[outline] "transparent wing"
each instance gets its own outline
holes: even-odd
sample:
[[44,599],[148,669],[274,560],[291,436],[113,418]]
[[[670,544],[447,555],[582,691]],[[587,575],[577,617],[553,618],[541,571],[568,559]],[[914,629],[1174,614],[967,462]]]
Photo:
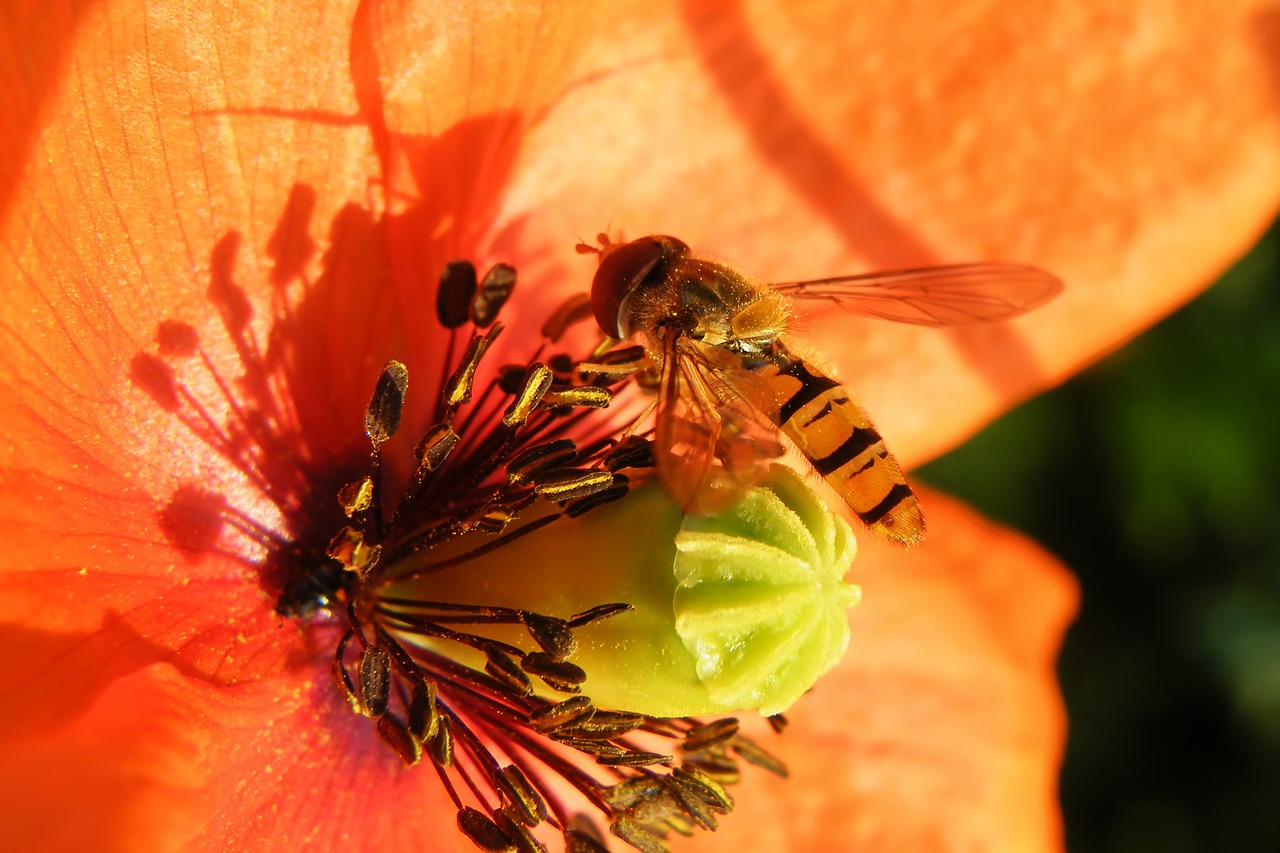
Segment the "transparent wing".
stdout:
[[847,312],[904,323],[929,326],[948,326],[1001,321],[1016,317],[1045,303],[1061,292],[1063,285],[1055,276],[1034,267],[994,263],[977,263],[865,274],[808,281],[772,284],[773,289],[797,300],[820,300],[835,304]]
[[672,331],[662,342],[663,357],[655,429],[657,468],[666,489],[686,512],[708,513],[723,510],[744,490],[764,478],[768,461],[784,452],[775,427],[761,408],[768,401],[742,389],[751,388],[753,375],[739,367],[713,363],[715,354]]

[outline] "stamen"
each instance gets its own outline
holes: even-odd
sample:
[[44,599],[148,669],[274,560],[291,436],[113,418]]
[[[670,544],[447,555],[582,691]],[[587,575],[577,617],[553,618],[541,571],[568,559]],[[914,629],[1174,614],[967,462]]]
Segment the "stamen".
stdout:
[[444,400],[449,409],[455,409],[471,401],[473,383],[480,360],[486,351],[501,332],[503,327],[499,324],[494,326],[484,335],[473,336],[461,363],[456,371],[445,386]]
[[440,715],[436,704],[437,688],[434,682],[419,681],[414,683],[412,701],[409,708],[408,729],[416,741],[423,742],[431,740],[435,735],[440,723]]
[[[663,850],[667,832],[710,828],[733,804],[722,786],[738,776],[739,759],[785,774],[777,760],[738,733],[736,720],[657,719],[622,709],[599,708],[591,697],[591,675],[581,664],[578,632],[633,610],[629,603],[603,602],[573,615],[449,599],[448,588],[435,582],[448,569],[477,567],[484,557],[553,525],[629,495],[632,482],[618,471],[654,467],[653,444],[637,434],[635,385],[650,366],[642,348],[607,340],[575,354],[549,345],[579,337],[575,327],[591,317],[591,300],[583,293],[563,303],[541,327],[542,340],[523,362],[497,370],[485,359],[504,328],[498,317],[516,287],[516,269],[498,263],[478,282],[475,267],[464,260],[448,264],[441,274],[435,314],[448,342],[429,428],[418,438],[403,492],[389,493],[381,454],[404,424],[410,371],[401,361],[389,361],[378,375],[364,417],[368,457],[335,461],[311,446],[280,378],[253,335],[252,307],[231,276],[238,243],[230,237],[215,250],[215,294],[227,333],[246,366],[243,377],[219,377],[192,327],[166,321],[158,331],[158,355],[138,353],[130,371],[135,385],[246,474],[288,521],[278,531],[220,503],[220,518],[280,566],[278,614],[340,632],[329,665],[334,684],[349,706],[406,765],[430,764],[456,808],[458,829],[481,850],[547,850],[539,835],[557,831],[572,853],[605,852],[604,835],[583,810],[596,814],[614,836],[642,850]],[[220,403],[201,402],[182,381],[174,362],[185,358],[212,375]],[[413,582],[429,576],[432,601],[420,597]]]
[[578,370],[584,375],[597,375],[618,376],[634,374],[647,367],[647,356],[642,346],[630,345],[605,351],[591,360],[578,363]]
[[565,853],[609,853],[602,841],[580,830],[570,829],[565,832]]
[[610,829],[612,833],[625,842],[643,853],[666,853],[667,849],[660,837],[652,832],[641,823],[623,815],[611,824]]
[[350,628],[340,640],[331,663],[331,673],[335,682],[354,712],[363,716],[365,709],[363,701],[343,662],[343,657],[347,646],[355,634],[355,628]]
[[531,447],[514,455],[506,467],[509,482],[515,485],[527,483],[539,474],[550,469],[566,466],[577,460],[578,452],[575,442],[567,438]]
[[728,741],[737,735],[739,727],[738,721],[733,718],[724,718],[713,722],[693,728],[686,735],[681,745],[682,750],[686,752],[694,752],[712,747]]
[[592,469],[557,469],[542,473],[535,478],[534,487],[537,494],[552,500],[562,502],[580,499],[600,492],[613,485],[614,476],[611,472]]
[[365,415],[365,431],[376,451],[383,443],[395,434],[399,427],[408,380],[407,370],[401,362],[389,361],[383,370]]
[[586,672],[571,662],[557,660],[548,654],[535,652],[525,655],[520,664],[525,672],[538,677],[552,689],[564,693],[577,693],[586,679]]
[[425,744],[429,749],[433,762],[442,768],[448,768],[453,764],[454,746],[452,717],[442,715],[434,733]]
[[567,621],[526,611],[520,611],[519,616],[532,637],[542,650],[555,661],[566,661],[576,653],[578,644]]
[[371,507],[374,495],[374,489],[371,477],[367,476],[360,480],[345,486],[338,492],[338,500],[346,516],[350,517]]
[[633,609],[630,604],[604,604],[592,608],[588,610],[570,617],[568,623],[571,628],[582,627],[596,621],[610,617]]
[[625,468],[653,468],[657,465],[652,442],[633,436],[628,436],[609,452],[605,459],[605,466],[608,470],[616,472]]
[[556,704],[547,706],[530,714],[530,726],[541,734],[549,734],[588,721],[596,710],[587,696],[575,696]]
[[415,765],[422,759],[422,745],[420,741],[415,739],[407,727],[396,717],[390,714],[385,714],[377,717],[377,732],[382,740],[392,748],[406,765],[411,766]]
[[575,518],[593,509],[621,498],[626,495],[629,490],[629,480],[625,475],[614,474],[608,486],[600,489],[584,497],[565,503],[565,515],[570,518]]
[[460,437],[449,423],[441,423],[431,428],[419,443],[415,451],[421,465],[419,473],[421,476],[439,469],[460,441]]
[[516,270],[509,265],[500,263],[491,268],[486,274],[472,303],[471,310],[472,322],[479,328],[486,328],[492,323],[514,290],[516,283]]
[[390,695],[390,656],[384,648],[374,645],[365,650],[361,655],[358,666],[359,678],[360,701],[366,715],[374,718],[382,716],[388,712]]
[[581,386],[565,388],[551,388],[544,393],[541,399],[541,405],[548,408],[555,407],[581,407],[601,409],[608,407],[612,399],[612,395],[608,389],[594,386]]
[[514,849],[514,841],[491,819],[472,807],[465,807],[458,812],[457,823],[460,830],[481,850],[500,853]]
[[523,425],[550,387],[552,380],[551,369],[539,363],[531,366],[525,378],[523,387],[507,409],[501,422],[508,427]]
[[514,807],[527,826],[536,826],[547,818],[547,808],[545,803],[519,768],[511,764],[497,773],[496,784],[510,805]]
[[477,275],[474,265],[467,261],[456,260],[447,263],[442,273],[437,294],[437,318],[444,328],[451,330],[462,326],[470,318],[472,302],[477,293]]
[[507,688],[514,691],[518,696],[533,696],[533,685],[527,674],[522,670],[520,665],[512,656],[493,646],[485,648],[486,658],[485,671],[499,680],[504,682]]

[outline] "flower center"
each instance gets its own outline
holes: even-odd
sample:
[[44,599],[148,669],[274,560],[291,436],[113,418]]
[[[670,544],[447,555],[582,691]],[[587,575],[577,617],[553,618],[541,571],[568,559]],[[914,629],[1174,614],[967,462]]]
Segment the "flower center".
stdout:
[[[605,850],[604,837],[582,814],[584,804],[600,816],[614,835],[640,850],[661,850],[667,832],[712,829],[733,803],[724,786],[738,780],[742,760],[785,775],[780,763],[739,733],[736,719],[659,718],[595,706],[590,697],[591,675],[574,661],[580,631],[631,610],[630,602],[601,601],[577,613],[449,599],[448,590],[421,581],[488,556],[546,527],[627,497],[631,482],[623,471],[653,467],[653,451],[646,433],[636,433],[634,418],[648,392],[635,381],[642,350],[608,341],[581,355],[553,352],[566,329],[592,314],[587,296],[569,300],[542,326],[539,344],[524,363],[492,369],[493,344],[505,328],[498,318],[517,281],[514,268],[498,264],[481,279],[469,262],[448,264],[438,291],[437,319],[448,335],[448,370],[409,466],[383,457],[387,444],[400,430],[410,378],[405,365],[391,360],[379,375],[363,421],[370,451],[363,467],[352,459],[317,475],[314,465],[301,464],[287,490],[266,473],[272,441],[254,435],[255,454],[232,456],[287,518],[306,518],[287,539],[224,505],[223,518],[263,546],[279,569],[277,613],[323,630],[343,626],[330,663],[337,689],[407,766],[430,762],[456,807],[458,828],[482,850],[546,850],[538,836],[546,827],[563,835],[568,850]],[[203,419],[160,357],[138,356],[132,378],[159,402],[197,427]],[[232,438],[213,430],[212,442],[231,444]],[[175,326],[167,334],[176,339],[188,334]]]

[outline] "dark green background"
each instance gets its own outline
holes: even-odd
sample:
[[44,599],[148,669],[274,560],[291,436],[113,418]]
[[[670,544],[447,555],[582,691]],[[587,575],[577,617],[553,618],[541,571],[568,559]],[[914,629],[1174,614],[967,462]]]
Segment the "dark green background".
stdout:
[[917,472],[920,479],[962,497],[989,516],[1028,533],[1061,557],[1076,572],[1083,590],[1082,611],[1067,636],[1059,667],[1071,728],[1061,783],[1068,844],[1073,853],[1100,851],[1280,851],[1280,226],[1275,226],[1254,251],[1204,295],[1096,366],[1009,414],[959,449]]

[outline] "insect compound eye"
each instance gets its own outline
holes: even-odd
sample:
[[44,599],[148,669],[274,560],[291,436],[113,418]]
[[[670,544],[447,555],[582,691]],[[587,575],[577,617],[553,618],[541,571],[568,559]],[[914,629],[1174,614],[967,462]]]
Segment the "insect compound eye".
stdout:
[[620,309],[623,301],[637,285],[641,283],[668,254],[662,238],[649,236],[626,243],[606,247],[593,281],[591,296],[593,314],[602,330],[609,336],[617,338],[623,337],[620,327]]

